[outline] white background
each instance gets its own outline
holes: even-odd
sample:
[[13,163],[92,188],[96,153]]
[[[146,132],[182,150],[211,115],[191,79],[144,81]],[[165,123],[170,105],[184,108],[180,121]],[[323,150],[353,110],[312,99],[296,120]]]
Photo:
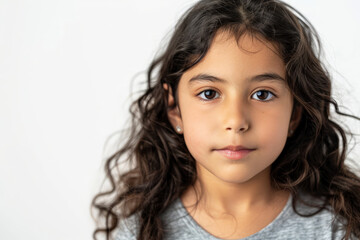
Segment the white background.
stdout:
[[[128,112],[131,81],[137,73],[145,70],[161,45],[163,39],[183,13],[195,0],[154,0],[150,1],[110,0],[0,0],[0,239],[57,240],[90,239],[94,227],[90,214],[90,201],[99,188],[103,175],[104,145],[110,135],[121,129],[128,118]],[[353,113],[359,115],[360,91],[359,83],[360,69],[360,29],[359,0],[340,1],[318,0],[289,1],[312,22],[319,32],[324,44],[326,58],[335,81],[334,96],[341,105],[345,105]],[[146,76],[142,73],[136,77],[135,89]],[[355,149],[353,155],[359,160],[359,148]],[[352,128],[359,130],[359,122],[354,122]]]

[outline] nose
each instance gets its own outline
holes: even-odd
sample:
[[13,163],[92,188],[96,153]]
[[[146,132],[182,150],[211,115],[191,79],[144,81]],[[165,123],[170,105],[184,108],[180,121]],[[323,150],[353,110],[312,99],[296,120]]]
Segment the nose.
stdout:
[[237,98],[230,101],[230,98],[229,100],[224,106],[224,114],[223,118],[225,129],[225,131],[238,133],[245,132],[249,129],[250,126],[249,115],[246,104],[240,102],[242,101]]

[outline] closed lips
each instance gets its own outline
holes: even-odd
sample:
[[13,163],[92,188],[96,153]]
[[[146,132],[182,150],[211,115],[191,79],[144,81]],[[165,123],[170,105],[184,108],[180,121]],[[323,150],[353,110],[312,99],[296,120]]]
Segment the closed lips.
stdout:
[[224,148],[218,150],[226,150],[233,151],[248,150],[254,150],[240,145],[236,146],[228,146]]
[[227,148],[216,150],[216,151],[223,156],[229,159],[233,160],[237,160],[241,159],[247,155],[252,151],[255,149],[250,149],[242,147],[225,147]]

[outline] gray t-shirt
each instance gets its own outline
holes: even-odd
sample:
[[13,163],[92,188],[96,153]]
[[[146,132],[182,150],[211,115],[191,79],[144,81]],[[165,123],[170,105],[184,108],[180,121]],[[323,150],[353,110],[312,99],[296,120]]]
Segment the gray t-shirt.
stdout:
[[[314,216],[308,217],[303,217],[294,212],[292,205],[292,197],[289,197],[288,201],[279,215],[269,224],[258,232],[252,235],[241,239],[246,240],[262,240],[266,239],[275,240],[295,239],[308,240],[314,239],[319,240],[335,240],[343,238],[345,232],[340,228],[340,222],[334,221],[334,214],[328,210],[324,210]],[[218,240],[220,239],[212,235],[202,228],[187,212],[180,199],[177,199],[174,203],[169,206],[162,216],[163,223],[165,224],[164,229],[166,231],[164,240],[174,239],[179,240]],[[122,222],[116,234],[116,240],[136,240],[136,233],[138,230],[137,217],[134,215]],[[313,213],[315,209],[303,204],[298,201],[296,210],[300,213]]]

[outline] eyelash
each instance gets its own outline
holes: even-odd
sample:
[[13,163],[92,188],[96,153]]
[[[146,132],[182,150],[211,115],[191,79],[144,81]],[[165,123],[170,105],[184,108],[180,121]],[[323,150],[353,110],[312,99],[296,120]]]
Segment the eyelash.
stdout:
[[[203,94],[205,94],[205,92],[210,91],[214,92],[218,95],[220,94],[216,91],[212,89],[207,89],[202,91],[196,95],[201,97],[200,98],[201,100],[206,102],[209,101],[216,99],[216,98],[209,99],[203,98],[200,96]],[[259,89],[261,90],[256,91],[253,95],[256,93],[261,92],[266,92],[273,96],[268,100],[265,100],[255,99],[260,101],[263,102],[267,102],[273,100],[276,96],[275,94],[268,90],[263,89]]]

